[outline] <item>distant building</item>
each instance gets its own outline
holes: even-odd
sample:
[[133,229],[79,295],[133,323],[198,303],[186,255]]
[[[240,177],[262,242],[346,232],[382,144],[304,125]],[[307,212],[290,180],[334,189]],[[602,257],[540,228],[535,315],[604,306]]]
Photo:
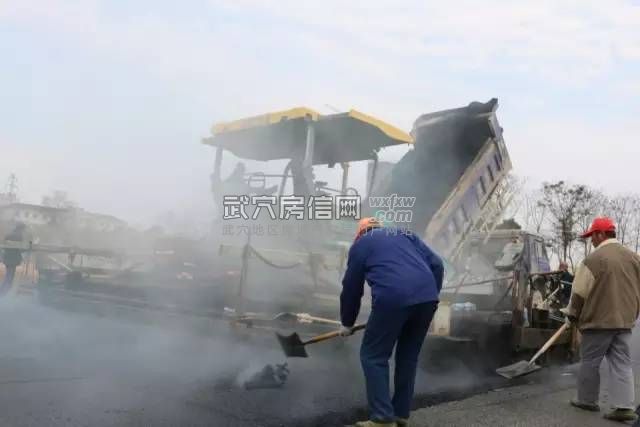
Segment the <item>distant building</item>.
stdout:
[[7,223],[11,223],[22,222],[28,226],[37,227],[45,226],[49,225],[54,226],[62,226],[80,231],[107,232],[112,232],[127,228],[127,223],[111,215],[99,214],[88,212],[82,209],[72,208],[59,208],[40,205],[21,203],[9,203],[11,204],[0,205],[0,221]]
[[10,223],[22,222],[28,226],[42,226],[52,224],[58,224],[61,219],[67,212],[68,210],[36,205],[21,203],[9,203],[11,204],[0,205],[0,221]]
[[113,232],[121,230],[127,227],[127,223],[124,221],[110,215],[93,213],[85,211],[81,209],[74,209],[69,211],[67,218],[68,224],[72,225],[81,231],[86,230],[96,232]]

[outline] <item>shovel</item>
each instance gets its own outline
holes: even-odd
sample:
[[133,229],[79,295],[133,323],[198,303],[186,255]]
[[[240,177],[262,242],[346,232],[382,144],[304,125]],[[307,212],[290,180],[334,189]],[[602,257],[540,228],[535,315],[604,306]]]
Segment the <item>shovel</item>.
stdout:
[[[305,346],[308,345],[328,340],[339,336],[340,332],[338,331],[334,331],[316,336],[306,341],[302,341],[297,332],[287,336],[276,333],[278,340],[286,357],[296,357],[307,358],[308,356]],[[364,329],[367,324],[357,324],[352,329],[353,332]]]
[[497,369],[496,373],[508,379],[512,379],[518,377],[523,376],[541,369],[541,367],[535,363],[537,359],[549,349],[562,334],[568,329],[569,325],[566,323],[558,329],[554,334],[541,348],[529,361],[522,361],[503,367]]
[[[281,312],[274,316],[269,318],[261,316],[262,315],[251,313],[247,313],[243,316],[236,317],[234,321],[246,324],[250,326],[255,323],[259,324],[263,322],[267,323],[274,322],[291,322],[296,321],[304,323],[322,323],[340,326],[341,324],[339,321],[335,320],[312,316],[307,313],[303,313]],[[230,312],[235,313],[235,311],[229,310]]]

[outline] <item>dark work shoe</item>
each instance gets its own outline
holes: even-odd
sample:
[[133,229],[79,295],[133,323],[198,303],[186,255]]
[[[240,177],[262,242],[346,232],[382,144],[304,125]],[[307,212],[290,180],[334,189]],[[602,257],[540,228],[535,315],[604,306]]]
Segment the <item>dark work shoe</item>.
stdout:
[[575,407],[584,410],[594,412],[599,412],[600,408],[598,404],[592,403],[588,403],[580,402],[579,400],[575,399],[571,399],[570,404]]
[[623,422],[635,421],[638,419],[638,415],[634,411],[633,409],[625,408],[616,408],[608,412],[604,416],[604,418],[609,420]]

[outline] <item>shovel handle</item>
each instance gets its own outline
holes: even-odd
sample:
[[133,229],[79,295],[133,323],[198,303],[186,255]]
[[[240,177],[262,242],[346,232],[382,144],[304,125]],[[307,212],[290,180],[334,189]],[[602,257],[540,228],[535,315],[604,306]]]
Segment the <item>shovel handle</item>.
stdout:
[[318,317],[312,316],[306,313],[295,313],[294,315],[296,316],[298,320],[303,320],[315,322],[331,324],[336,325],[341,325],[341,322],[336,320],[329,319]]
[[569,325],[565,322],[554,334],[529,361],[529,365],[531,365],[554,344],[557,339],[567,330]]
[[[321,342],[330,339],[334,338],[340,335],[340,331],[334,331],[316,336],[303,343],[303,345],[306,345]],[[364,329],[366,326],[366,324],[358,324],[353,327],[352,330],[354,332]]]

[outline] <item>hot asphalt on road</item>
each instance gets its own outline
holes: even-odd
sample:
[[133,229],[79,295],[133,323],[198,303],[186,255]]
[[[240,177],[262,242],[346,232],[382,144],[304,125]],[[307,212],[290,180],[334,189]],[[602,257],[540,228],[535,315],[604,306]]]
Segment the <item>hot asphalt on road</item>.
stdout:
[[[0,422],[2,426],[235,426],[290,426],[343,425],[364,416],[365,398],[357,351],[360,337],[351,337],[345,349],[338,341],[331,348],[327,343],[323,352],[311,351],[312,358],[289,360],[291,375],[283,389],[246,390],[242,387],[243,379],[267,363],[279,363],[284,360],[274,338],[256,343],[238,339],[222,321],[206,334],[196,334],[187,329],[134,323],[111,318],[102,318],[52,309],[31,301],[15,298],[0,301]],[[485,390],[506,385],[506,381],[493,376],[479,379],[463,369],[443,376],[419,372],[416,405],[423,406],[460,398]]]

